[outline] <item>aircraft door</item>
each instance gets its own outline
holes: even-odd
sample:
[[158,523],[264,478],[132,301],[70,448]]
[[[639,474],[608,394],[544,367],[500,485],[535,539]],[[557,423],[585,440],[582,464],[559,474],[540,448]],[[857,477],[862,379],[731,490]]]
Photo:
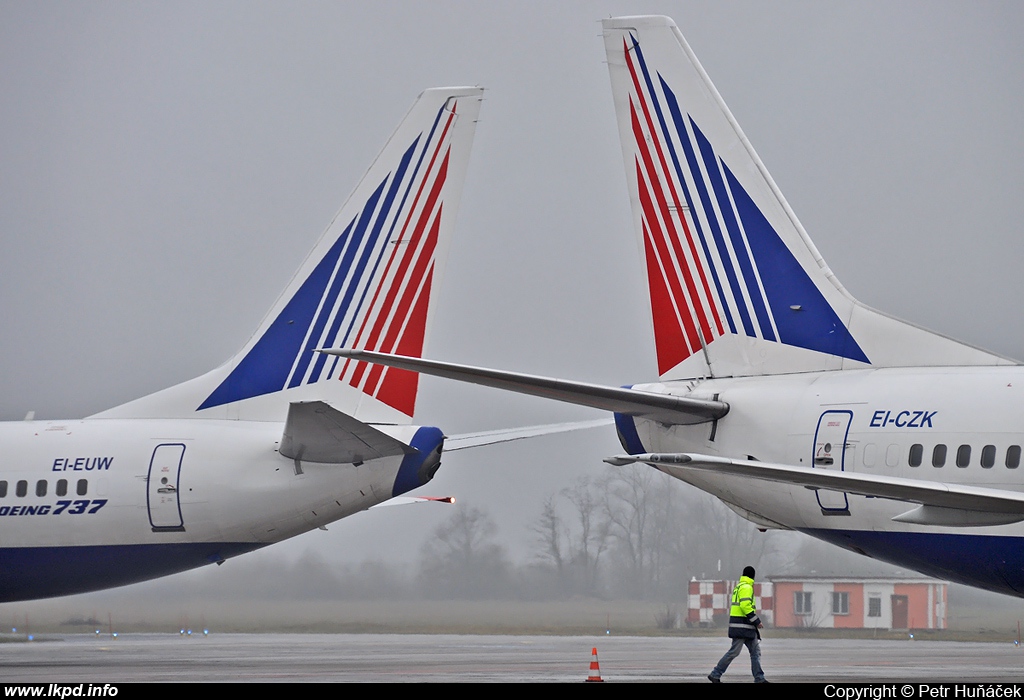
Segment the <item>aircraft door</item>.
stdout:
[[[849,445],[847,439],[853,415],[851,411],[826,411],[820,416],[815,435],[812,463],[813,468],[841,471],[845,471],[845,460]],[[824,490],[816,490],[816,498],[824,515],[850,515],[847,493],[843,492]]]
[[147,504],[151,527],[154,532],[185,531],[179,500],[179,489],[180,473],[185,448],[184,444],[160,444],[154,449],[151,459],[147,481]]

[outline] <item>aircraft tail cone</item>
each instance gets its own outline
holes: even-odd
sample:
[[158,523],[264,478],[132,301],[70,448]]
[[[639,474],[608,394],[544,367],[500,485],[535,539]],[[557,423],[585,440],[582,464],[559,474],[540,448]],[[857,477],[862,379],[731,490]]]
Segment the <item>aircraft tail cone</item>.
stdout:
[[586,680],[586,682],[603,682],[600,672],[597,650],[595,646],[592,650],[592,659],[590,665],[590,674]]

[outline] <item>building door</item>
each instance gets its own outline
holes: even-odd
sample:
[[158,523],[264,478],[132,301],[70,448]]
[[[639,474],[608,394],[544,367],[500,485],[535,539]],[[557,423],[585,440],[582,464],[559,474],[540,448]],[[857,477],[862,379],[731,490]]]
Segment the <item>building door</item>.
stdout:
[[909,600],[907,595],[891,595],[892,615],[892,629],[909,629],[908,616]]

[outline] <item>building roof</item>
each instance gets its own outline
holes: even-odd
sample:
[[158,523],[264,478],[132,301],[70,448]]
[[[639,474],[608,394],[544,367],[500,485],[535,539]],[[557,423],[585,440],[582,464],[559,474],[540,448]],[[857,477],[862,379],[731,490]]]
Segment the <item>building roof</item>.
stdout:
[[839,576],[812,574],[791,574],[784,576],[771,576],[765,579],[774,583],[795,582],[820,582],[878,584],[938,584],[949,585],[948,581],[933,578],[916,576],[895,576],[891,577],[879,576]]

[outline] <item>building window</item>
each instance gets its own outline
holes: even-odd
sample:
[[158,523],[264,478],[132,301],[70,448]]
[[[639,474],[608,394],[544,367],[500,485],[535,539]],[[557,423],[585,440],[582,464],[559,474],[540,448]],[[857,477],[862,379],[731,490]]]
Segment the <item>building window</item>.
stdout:
[[849,592],[832,592],[832,615],[845,615],[849,614]]
[[881,598],[877,597],[872,597],[868,599],[868,617],[872,617],[881,618]]
[[810,615],[812,611],[812,592],[798,591],[794,593],[794,612],[798,615]]

